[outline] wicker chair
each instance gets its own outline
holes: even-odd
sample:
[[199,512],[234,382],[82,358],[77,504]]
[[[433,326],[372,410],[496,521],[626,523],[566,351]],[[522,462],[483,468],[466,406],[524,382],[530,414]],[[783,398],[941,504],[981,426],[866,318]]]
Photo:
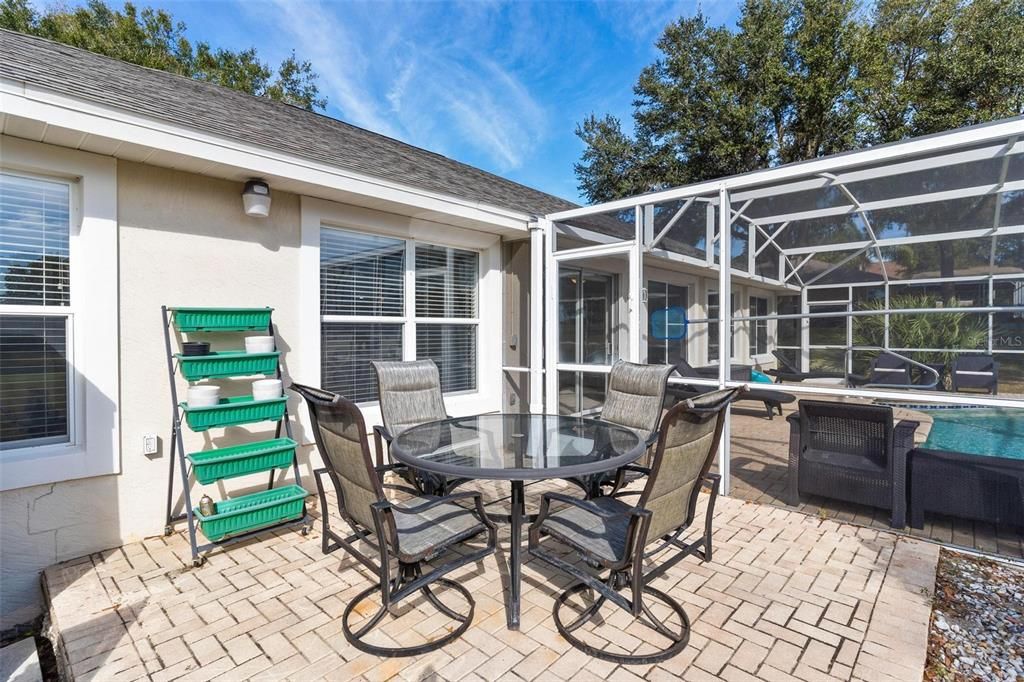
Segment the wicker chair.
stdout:
[[[658,426],[663,414],[666,397],[667,378],[675,368],[671,365],[642,365],[619,360],[613,366],[609,375],[604,405],[600,414],[600,420],[637,430],[645,440],[648,447],[652,446],[658,439]],[[591,497],[601,495],[600,486],[613,484],[616,476],[614,471],[583,481],[576,481]],[[643,456],[645,460],[649,457],[649,452]]]
[[957,357],[952,366],[951,375],[952,391],[957,392],[966,390],[981,390],[994,395],[998,394],[998,364],[991,355],[985,354],[965,355]]
[[801,494],[811,494],[891,510],[891,526],[902,529],[906,524],[907,492],[906,482],[907,454],[914,444],[914,434],[919,423],[904,419],[894,426],[891,407],[823,401],[799,400],[799,413],[788,416],[791,425],[788,470],[788,503],[798,506]]
[[871,360],[867,376],[851,375],[848,379],[849,383],[854,386],[870,385],[895,386],[908,386],[912,385],[911,366],[904,358],[884,352]]
[[[544,493],[538,515],[529,530],[529,551],[535,558],[575,578],[576,582],[556,598],[552,613],[558,630],[571,645],[592,656],[617,663],[649,664],[668,659],[681,651],[688,644],[690,625],[686,612],[676,600],[651,585],[652,581],[687,556],[695,553],[708,562],[712,556],[711,529],[719,476],[708,473],[720,442],[726,407],[743,388],[712,392],[678,403],[663,417],[650,469],[632,466],[647,473],[646,484],[635,507],[612,495],[585,501],[557,493]],[[620,608],[670,641],[669,645],[650,654],[621,654],[590,646],[572,633],[596,616],[607,601]],[[689,544],[679,539],[694,520],[699,491],[704,484],[711,487],[702,536]],[[561,609],[573,595],[589,590],[596,599],[567,624],[561,619]],[[581,557],[586,564],[609,573],[603,579],[549,551],[551,541],[568,547]],[[672,627],[653,613],[648,600],[658,600],[679,618],[679,626]],[[679,551],[645,574],[644,563],[669,547]],[[552,512],[552,501],[568,505]],[[614,642],[614,630],[606,639]],[[552,538],[541,544],[543,535]],[[628,596],[619,593],[628,589]]]
[[[390,445],[394,437],[411,427],[448,418],[442,396],[439,370],[431,359],[412,361],[371,362],[376,374],[382,423],[373,428],[378,467],[385,465],[384,442],[388,445],[387,461],[391,465]],[[447,482],[442,476],[411,471],[399,464],[394,470],[419,489],[439,494],[447,491]]]
[[[378,576],[378,582],[355,596],[342,615],[342,628],[345,638],[359,650],[379,656],[412,656],[435,650],[461,636],[472,622],[475,602],[465,587],[444,577],[447,573],[494,553],[497,530],[485,513],[480,492],[465,492],[444,497],[420,496],[394,503],[385,497],[380,480],[381,467],[373,467],[363,418],[355,404],[338,395],[312,387],[294,384],[290,387],[305,399],[309,408],[315,440],[326,467],[314,471],[320,503],[322,523],[322,552],[327,554],[342,548]],[[398,602],[420,593],[433,607],[456,622],[456,626],[443,636],[418,646],[395,648],[376,646],[363,639]],[[324,480],[325,475],[334,484],[340,516],[354,531],[345,538],[331,529]],[[381,607],[354,631],[350,624],[350,618],[357,605],[379,590]],[[426,573],[422,571],[423,564],[484,533],[487,539],[483,548],[466,549]],[[460,593],[469,606],[467,614],[460,614],[441,601],[431,588],[435,582]],[[375,546],[378,552],[377,562],[357,550],[353,543],[361,540]],[[472,501],[473,508],[460,507],[455,501]],[[392,574],[391,559],[397,560],[397,571]]]

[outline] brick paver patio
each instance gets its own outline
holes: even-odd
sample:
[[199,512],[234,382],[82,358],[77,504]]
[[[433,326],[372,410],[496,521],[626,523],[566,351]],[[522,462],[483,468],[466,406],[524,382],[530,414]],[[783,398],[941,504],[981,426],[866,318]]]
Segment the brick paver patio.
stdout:
[[[473,592],[477,602],[473,626],[462,639],[442,650],[416,658],[382,659],[358,652],[346,643],[340,631],[340,615],[351,597],[367,585],[368,573],[343,554],[321,555],[318,529],[305,538],[295,531],[283,531],[215,552],[198,570],[189,567],[187,544],[181,535],[153,538],[51,567],[42,576],[58,653],[75,680],[321,679],[566,680],[612,679],[760,680],[921,680],[938,546],[876,529],[861,527],[734,498],[722,498],[715,519],[715,554],[710,564],[690,557],[654,583],[684,604],[693,623],[690,644],[678,657],[656,666],[618,666],[591,658],[573,649],[556,633],[551,617],[553,577],[538,561],[524,566],[523,623],[520,633],[505,629],[502,554],[453,574]],[[390,622],[383,620],[380,637],[404,643],[449,624],[414,605]],[[644,645],[642,634],[624,613],[606,610],[607,622],[593,631],[630,650]],[[495,509],[504,505],[499,487],[487,488]],[[527,487],[527,503],[535,502],[543,484]]]

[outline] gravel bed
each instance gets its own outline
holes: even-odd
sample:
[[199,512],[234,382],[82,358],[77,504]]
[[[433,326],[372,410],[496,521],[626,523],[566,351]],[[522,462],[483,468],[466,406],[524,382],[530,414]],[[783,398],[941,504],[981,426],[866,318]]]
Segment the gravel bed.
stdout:
[[932,681],[958,681],[963,680],[1024,682],[1024,566],[999,562],[945,550],[939,555],[925,679]]

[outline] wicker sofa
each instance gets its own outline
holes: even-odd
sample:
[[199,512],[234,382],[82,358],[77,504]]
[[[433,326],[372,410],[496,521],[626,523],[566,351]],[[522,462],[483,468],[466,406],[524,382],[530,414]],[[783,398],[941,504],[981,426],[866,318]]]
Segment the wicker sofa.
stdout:
[[919,448],[911,451],[908,457],[910,497],[909,522],[913,528],[923,528],[925,513],[937,513],[971,520],[1024,527],[1024,459],[1018,459]]
[[891,407],[827,401],[799,400],[799,412],[787,417],[791,425],[788,468],[788,503],[794,506],[800,504],[800,495],[811,494],[891,510],[891,526],[897,529],[905,526],[906,502],[906,460],[908,451],[912,448],[918,421],[903,420],[895,424]]

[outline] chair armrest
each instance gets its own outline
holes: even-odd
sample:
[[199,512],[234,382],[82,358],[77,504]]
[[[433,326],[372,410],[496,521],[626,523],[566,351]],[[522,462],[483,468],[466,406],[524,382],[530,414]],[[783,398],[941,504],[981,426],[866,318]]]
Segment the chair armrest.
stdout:
[[467,491],[439,497],[434,497],[428,501],[412,507],[401,507],[390,503],[395,512],[405,514],[418,514],[443,504],[465,499],[475,499],[480,497],[481,493],[474,491]]
[[646,475],[650,475],[651,469],[640,465],[630,464],[621,467],[617,470],[615,476],[609,496],[616,496],[620,494],[619,492],[626,483],[625,477],[627,472],[634,472]]
[[701,485],[709,488],[711,490],[718,491],[721,479],[721,475],[710,472],[705,475],[701,481]]
[[902,420],[895,425],[893,435],[893,444],[894,450],[901,450],[905,453],[914,447],[914,436],[916,431],[920,424],[917,420]]
[[787,503],[793,506],[800,505],[799,494],[799,467],[801,447],[801,421],[799,413],[794,413],[787,416],[787,420],[790,425],[790,432],[788,448],[787,479]]

